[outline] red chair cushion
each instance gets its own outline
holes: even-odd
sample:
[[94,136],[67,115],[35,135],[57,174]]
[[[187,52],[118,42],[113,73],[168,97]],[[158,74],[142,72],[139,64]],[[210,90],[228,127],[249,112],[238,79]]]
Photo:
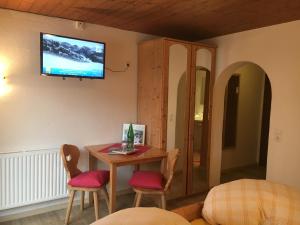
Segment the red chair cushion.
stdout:
[[97,188],[108,183],[109,179],[109,171],[105,170],[97,170],[95,171],[90,171],[84,172],[71,179],[68,183],[70,185],[74,187],[93,188]]
[[150,171],[136,171],[131,178],[129,182],[129,186],[130,185],[137,188],[153,189],[162,190],[164,187],[164,179],[162,174],[158,172]]

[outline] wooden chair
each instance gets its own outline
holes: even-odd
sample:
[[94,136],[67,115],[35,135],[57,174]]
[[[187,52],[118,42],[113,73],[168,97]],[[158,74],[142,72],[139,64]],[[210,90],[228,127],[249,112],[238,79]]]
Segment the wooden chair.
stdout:
[[161,208],[166,209],[166,201],[165,194],[169,191],[173,177],[175,167],[179,154],[179,149],[178,149],[168,151],[167,162],[165,167],[162,167],[162,173],[151,171],[136,171],[133,175],[129,182],[133,189],[136,193],[134,203],[134,207],[139,207],[143,194],[150,195],[161,195]]
[[109,179],[109,171],[102,170],[82,172],[79,170],[77,166],[80,155],[80,151],[76,146],[72,145],[64,144],[61,148],[60,152],[64,166],[66,170],[69,181],[68,182],[68,187],[70,195],[69,200],[65,221],[65,224],[68,224],[71,212],[73,202],[76,191],[81,191],[81,211],[85,210],[84,209],[84,196],[85,192],[93,192],[94,203],[95,211],[95,217],[97,221],[99,219],[99,215],[98,194],[102,190],[104,194],[107,205],[108,203],[108,194],[106,189],[106,185]]

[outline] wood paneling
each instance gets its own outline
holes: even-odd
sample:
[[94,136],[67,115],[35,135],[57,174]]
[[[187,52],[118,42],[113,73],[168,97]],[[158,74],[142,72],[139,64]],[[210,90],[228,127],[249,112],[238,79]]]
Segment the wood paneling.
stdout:
[[34,13],[44,15],[69,19],[104,25],[118,28],[162,36],[170,37],[193,41],[202,39],[271,25],[300,19],[300,1],[272,0],[260,0],[256,1],[250,0],[184,0],[150,0],[146,1],[142,0],[43,0],[0,0],[0,8],[4,8]]
[[153,40],[140,43],[138,52],[139,56],[138,61],[138,91],[138,123],[145,124],[146,126],[146,144],[159,148],[165,148],[165,141],[163,131],[164,122],[160,119],[164,117],[163,98],[164,96],[160,93],[163,88],[163,42],[162,38],[157,40]]

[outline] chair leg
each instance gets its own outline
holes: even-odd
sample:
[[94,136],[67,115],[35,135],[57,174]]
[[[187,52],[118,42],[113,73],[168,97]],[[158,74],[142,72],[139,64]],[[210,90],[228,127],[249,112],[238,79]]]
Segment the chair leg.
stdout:
[[158,206],[158,208],[162,208],[162,205],[161,196],[159,196],[159,199],[156,199],[156,202]]
[[105,185],[104,185],[102,189],[106,203],[108,208],[109,208],[109,199],[107,189]]
[[142,197],[142,193],[138,192],[137,195],[135,205],[135,207],[139,207],[140,205],[140,204]]
[[81,211],[85,210],[84,209],[84,203],[85,191],[82,191],[81,194]]
[[135,207],[137,201],[137,197],[138,193],[135,193],[133,204],[133,207]]
[[161,199],[162,209],[166,209],[166,200],[165,195],[161,195]]
[[95,190],[93,193],[94,204],[95,212],[95,217],[97,221],[99,218],[99,205],[98,198],[98,194]]
[[72,206],[74,198],[75,192],[77,191],[73,190],[70,190],[70,194],[68,206],[65,220],[65,224],[68,224],[69,223],[70,213],[71,215]]

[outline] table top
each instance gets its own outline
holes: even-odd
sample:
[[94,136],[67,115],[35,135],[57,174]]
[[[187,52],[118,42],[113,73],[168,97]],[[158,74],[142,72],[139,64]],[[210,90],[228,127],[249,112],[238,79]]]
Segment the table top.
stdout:
[[162,159],[166,157],[167,155],[166,151],[156,148],[149,146],[151,148],[145,152],[141,154],[121,155],[111,155],[107,153],[101,152],[100,151],[114,144],[105,144],[103,145],[97,145],[85,146],[85,148],[89,153],[90,154],[96,158],[108,164],[113,164],[118,166],[125,165],[131,165],[149,162],[157,161]]

